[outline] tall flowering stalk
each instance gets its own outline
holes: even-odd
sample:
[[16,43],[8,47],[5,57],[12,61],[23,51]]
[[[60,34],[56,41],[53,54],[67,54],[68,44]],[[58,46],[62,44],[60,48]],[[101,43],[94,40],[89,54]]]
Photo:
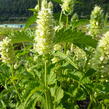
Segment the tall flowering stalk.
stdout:
[[12,42],[11,43],[11,38],[10,40],[7,36],[5,39],[4,38],[2,42],[1,40],[0,47],[0,53],[2,61],[7,64],[13,64],[15,61],[15,54]]
[[90,25],[90,33],[91,35],[96,37],[97,36],[100,34],[103,27],[103,11],[99,6],[95,6],[95,7],[91,14]]
[[38,13],[38,18],[36,22],[37,23],[36,32],[35,42],[34,46],[34,50],[40,54],[41,55],[47,54],[51,52],[52,50],[53,45],[54,31],[54,22],[52,12],[52,7],[53,9],[51,2],[49,3],[48,4],[46,0],[43,0],[42,2],[41,9]]
[[[15,55],[14,48],[12,42],[12,40],[10,38],[6,37],[7,38],[3,39],[4,40],[0,42],[0,53],[2,61],[3,62],[7,64],[10,68],[11,76],[11,78],[14,78],[14,77],[15,69],[14,71],[15,67],[14,69],[15,62],[15,58],[16,60]],[[11,79],[11,81],[16,92],[17,93],[20,100],[21,102],[21,98],[19,93],[16,87],[16,85],[14,81],[14,79]]]
[[53,44],[54,46],[53,42],[55,30],[54,26],[54,22],[52,12],[53,6],[51,2],[48,3],[47,0],[43,0],[41,6],[41,8],[38,13],[38,17],[36,18],[38,18],[36,22],[37,23],[36,32],[36,36],[34,40],[35,44],[34,42],[34,49],[37,53],[38,52],[39,55],[43,55],[44,56],[43,59],[42,57],[44,64],[45,62],[44,67],[45,68],[43,73],[44,79],[43,77],[44,85],[44,91],[45,89],[44,98],[45,99],[44,104],[45,104],[44,109],[53,109],[52,105],[51,94],[49,89],[48,91],[48,83],[47,78],[48,72],[47,67],[48,69],[47,65],[49,60],[48,57],[47,53],[48,54],[50,54],[50,53],[53,49]]

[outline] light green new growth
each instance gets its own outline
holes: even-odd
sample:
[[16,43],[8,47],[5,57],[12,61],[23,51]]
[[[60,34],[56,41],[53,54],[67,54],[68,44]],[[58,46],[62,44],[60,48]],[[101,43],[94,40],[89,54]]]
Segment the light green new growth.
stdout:
[[103,11],[99,6],[95,6],[95,7],[91,14],[90,25],[90,34],[93,36],[98,37],[99,33],[100,34],[103,27]]
[[38,13],[38,18],[36,22],[37,24],[36,30],[36,34],[34,46],[34,50],[40,54],[41,55],[47,54],[51,52],[53,48],[53,44],[54,30],[54,22],[52,14],[52,9],[53,7],[50,1],[50,3],[46,3],[48,2],[44,0],[45,1],[42,1],[41,9]]
[[12,42],[11,43],[11,38],[10,40],[7,36],[5,39],[4,38],[2,42],[1,40],[0,47],[0,53],[2,61],[7,64],[11,64],[15,62],[15,54]]

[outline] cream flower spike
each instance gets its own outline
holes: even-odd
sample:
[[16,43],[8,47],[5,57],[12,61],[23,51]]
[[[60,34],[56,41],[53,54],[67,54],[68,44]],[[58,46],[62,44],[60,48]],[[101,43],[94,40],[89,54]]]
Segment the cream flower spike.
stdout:
[[15,54],[12,42],[11,43],[11,38],[10,40],[7,36],[4,40],[3,38],[3,41],[0,42],[0,53],[2,61],[3,62],[7,64],[11,64],[15,62]]
[[47,54],[51,52],[53,48],[53,44],[54,32],[54,22],[52,12],[52,8],[51,10],[52,6],[51,3],[47,3],[47,1],[45,0],[42,1],[41,9],[38,13],[38,18],[36,22],[37,24],[36,30],[36,34],[34,46],[34,50],[40,54],[41,55]]
[[109,60],[109,31],[105,33],[104,36],[104,38],[103,36],[99,42],[98,46],[98,50],[99,48],[100,50],[102,53],[102,55],[103,53],[106,59],[106,56]]
[[63,4],[61,6],[62,10],[64,13],[65,14],[70,14],[72,11],[73,10],[74,0],[62,0]]
[[104,35],[99,41],[97,48],[95,52],[95,55],[92,61],[92,66],[95,68],[100,69],[101,72],[101,68],[103,72],[107,72],[104,70],[107,69],[107,65],[109,64],[107,64],[109,61],[109,32],[106,32]]
[[98,37],[101,32],[101,30],[103,27],[103,10],[100,8],[102,7],[96,6],[95,7],[91,14],[90,25],[90,34],[93,36]]

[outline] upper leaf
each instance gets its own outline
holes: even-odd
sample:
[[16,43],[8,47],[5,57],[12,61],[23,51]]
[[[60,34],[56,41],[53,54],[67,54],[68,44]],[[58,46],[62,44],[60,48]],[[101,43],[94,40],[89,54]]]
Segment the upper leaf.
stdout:
[[72,28],[65,29],[64,28],[60,29],[60,30],[56,32],[56,36],[54,41],[55,43],[64,42],[71,42],[80,47],[81,47],[92,46],[90,47],[96,48],[97,45],[97,41],[93,39],[92,38],[91,36],[87,35],[84,33],[80,31],[74,30],[70,29]]

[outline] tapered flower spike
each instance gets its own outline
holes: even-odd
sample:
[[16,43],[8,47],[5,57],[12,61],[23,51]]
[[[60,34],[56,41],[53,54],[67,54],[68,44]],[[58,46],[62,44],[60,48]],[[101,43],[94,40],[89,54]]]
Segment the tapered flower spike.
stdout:
[[52,2],[49,2],[48,5],[48,9],[49,7],[52,11],[53,10],[53,6]]
[[15,62],[15,54],[12,42],[11,43],[11,38],[10,40],[7,36],[5,39],[4,38],[2,42],[1,40],[0,47],[0,53],[2,61],[3,62],[7,64],[11,64]]
[[47,54],[51,52],[53,48],[53,44],[54,32],[55,31],[54,28],[54,22],[52,12],[52,7],[51,3],[47,3],[47,1],[45,0],[42,1],[41,9],[38,13],[38,18],[36,22],[37,24],[36,30],[36,34],[34,46],[34,50],[40,54],[41,55]]
[[103,27],[103,11],[99,6],[95,6],[95,7],[91,14],[90,25],[90,34],[95,37],[98,37],[101,32],[101,31]]
[[73,12],[74,0],[62,0],[63,4],[61,6],[63,13],[69,15],[67,14],[71,14],[72,10]]
[[99,42],[98,47],[98,51],[99,49],[101,53],[103,53],[101,54],[105,56],[103,57],[109,59],[109,32],[108,32],[104,34],[104,38],[103,36]]
[[95,55],[92,62],[92,66],[96,68],[101,70],[102,69],[106,69],[107,66],[105,66],[109,64],[107,64],[109,61],[109,32],[105,33],[103,37],[100,39],[96,50]]

